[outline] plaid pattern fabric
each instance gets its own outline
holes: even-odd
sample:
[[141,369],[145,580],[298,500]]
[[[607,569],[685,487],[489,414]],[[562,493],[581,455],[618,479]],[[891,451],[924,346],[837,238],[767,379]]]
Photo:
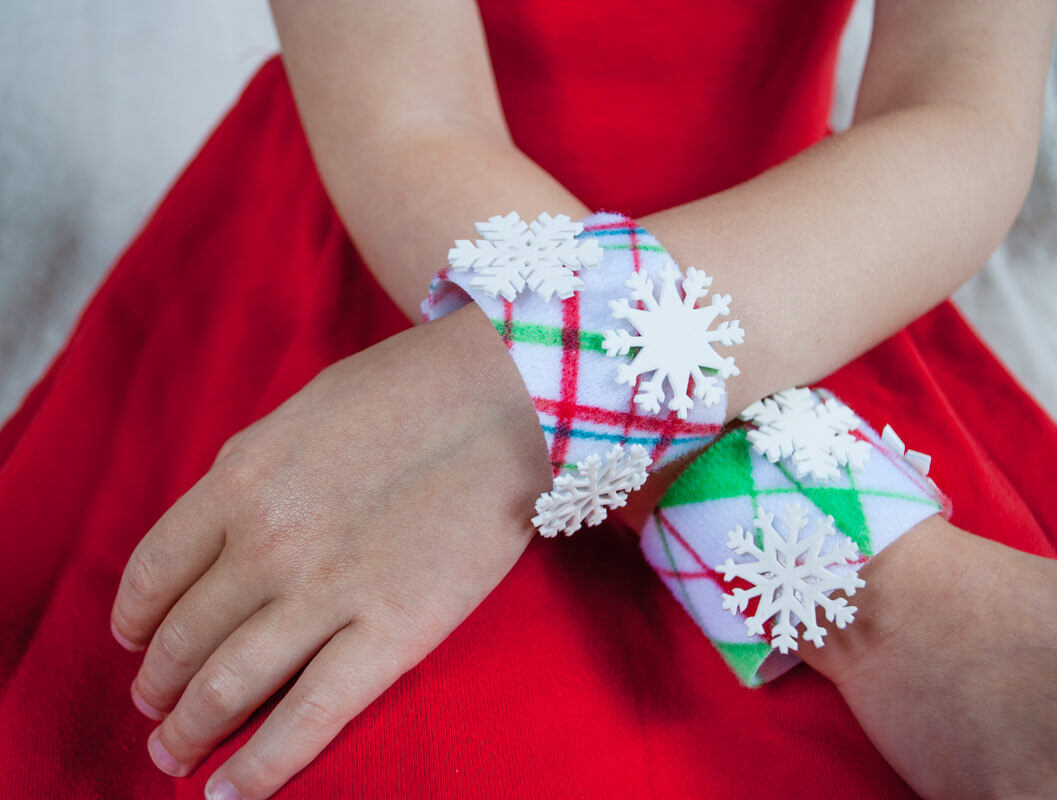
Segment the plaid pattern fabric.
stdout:
[[755,613],[757,601],[752,601],[745,613],[735,616],[722,607],[722,594],[731,592],[739,582],[725,582],[718,568],[734,553],[726,547],[727,533],[738,525],[750,531],[758,509],[774,514],[778,519],[790,501],[809,506],[809,530],[818,516],[832,515],[837,532],[853,539],[862,555],[856,569],[920,521],[940,511],[949,516],[949,504],[932,482],[913,469],[899,454],[888,451],[876,432],[863,423],[852,435],[871,444],[871,453],[862,472],[843,468],[840,480],[821,482],[813,478],[797,478],[786,458],[773,464],[751,447],[744,424],[731,430],[716,441],[685,470],[661,500],[642,532],[641,547],[646,559],[745,685],[754,687],[775,678],[800,662],[795,653],[782,654],[771,648],[767,624],[764,636],[749,636],[743,620]]
[[640,444],[648,449],[655,469],[678,458],[700,451],[719,433],[725,418],[725,402],[706,408],[697,402],[684,421],[665,409],[658,416],[642,412],[631,400],[639,387],[616,384],[617,367],[634,356],[608,358],[602,349],[603,331],[627,326],[610,315],[609,301],[631,296],[623,282],[635,271],[656,275],[671,259],[659,242],[636,222],[622,215],[602,212],[586,218],[580,237],[597,237],[605,254],[601,266],[578,273],[586,286],[567,300],[544,302],[531,291],[523,291],[513,302],[491,297],[469,286],[473,272],[447,269],[438,274],[422,307],[426,320],[436,319],[474,300],[489,317],[513,356],[535,405],[547,442],[554,476],[595,452],[602,456],[615,444]]

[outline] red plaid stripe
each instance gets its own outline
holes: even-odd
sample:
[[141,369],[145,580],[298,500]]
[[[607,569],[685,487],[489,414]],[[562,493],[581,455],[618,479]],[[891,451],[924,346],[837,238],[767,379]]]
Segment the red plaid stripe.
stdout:
[[568,448],[572,426],[577,418],[577,399],[580,353],[579,292],[562,302],[562,314],[563,318],[560,398],[556,406],[556,414],[557,422],[550,453],[553,474],[557,476],[562,468]]
[[[608,323],[609,303],[625,295],[624,280],[633,272],[660,270],[669,258],[658,242],[632,220],[612,214],[600,214],[585,221],[582,236],[596,236],[607,255],[598,269],[581,273],[586,288],[567,300],[544,303],[530,293],[511,302],[486,296],[468,287],[474,278],[470,271],[443,270],[431,286],[431,295],[425,306],[426,317],[437,318],[471,299],[486,311],[522,370],[548,440],[549,456],[555,476],[591,454],[607,452],[614,443],[646,445],[654,465],[699,450],[721,430],[724,410],[718,406],[681,421],[673,411],[660,416],[644,413],[633,401],[640,388],[638,379],[626,397],[614,379],[619,360],[606,358],[599,346]],[[541,348],[555,347],[550,360]],[[554,365],[540,371],[541,364]]]

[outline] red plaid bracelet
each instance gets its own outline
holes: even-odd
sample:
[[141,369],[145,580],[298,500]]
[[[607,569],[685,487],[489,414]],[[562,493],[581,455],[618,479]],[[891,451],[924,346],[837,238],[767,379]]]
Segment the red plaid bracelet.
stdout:
[[456,242],[449,255],[451,266],[438,274],[423,305],[424,318],[434,320],[472,301],[486,313],[511,352],[533,400],[547,443],[555,481],[553,490],[540,497],[534,522],[543,535],[571,534],[583,524],[595,525],[646,481],[647,472],[703,449],[721,430],[727,410],[723,379],[738,372],[733,358],[718,355],[711,345],[741,343],[744,334],[736,319],[713,326],[717,318],[729,314],[730,295],[712,294],[710,305],[696,306],[713,281],[701,271],[690,268],[684,278],[659,241],[633,220],[618,214],[599,212],[579,222],[545,215],[528,225],[513,214],[477,224],[484,240]]

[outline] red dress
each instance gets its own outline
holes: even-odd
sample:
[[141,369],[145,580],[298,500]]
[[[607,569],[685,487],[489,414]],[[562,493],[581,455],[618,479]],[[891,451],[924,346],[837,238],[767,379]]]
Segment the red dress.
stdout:
[[[208,467],[223,440],[279,404],[325,366],[409,325],[365,270],[319,183],[280,62],[267,63],[101,286],[60,356],[0,434],[0,515],[4,578],[0,586],[0,796],[53,798],[200,798],[205,779],[261,722],[260,711],[189,779],[171,779],[152,767],[144,742],[153,724],[134,710],[127,691],[141,659],[120,649],[108,635],[108,614],[123,565],[141,535]],[[279,797],[617,797],[900,798],[913,794],[872,748],[832,686],[805,666],[759,691],[742,689],[694,625],[642,560],[633,537],[603,526],[565,541],[534,541],[509,576],[448,640],[351,723],[328,749],[281,792]],[[741,182],[825,136],[837,42],[851,0],[673,0],[656,9],[640,1],[491,0],[482,9],[505,111],[518,144],[590,205],[640,215]],[[947,303],[824,382],[876,426],[889,420],[913,447],[935,454],[933,475],[953,498],[955,524],[1034,553],[1054,555],[1057,508],[1047,497],[1050,479],[1029,454],[1057,451],[1057,430],[984,348]]]

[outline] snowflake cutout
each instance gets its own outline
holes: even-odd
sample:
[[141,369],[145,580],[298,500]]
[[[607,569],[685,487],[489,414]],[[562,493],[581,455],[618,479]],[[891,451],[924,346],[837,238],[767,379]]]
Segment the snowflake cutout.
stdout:
[[931,465],[931,456],[915,450],[908,450],[903,442],[891,426],[886,424],[881,435],[882,442],[888,450],[900,457],[924,478],[927,478]]
[[625,506],[628,492],[637,490],[645,483],[651,459],[645,447],[635,444],[626,449],[617,444],[603,458],[596,453],[577,463],[575,473],[564,473],[555,478],[552,491],[539,496],[535,505],[537,515],[531,521],[544,537],[554,537],[560,529],[568,536],[579,530],[585,520],[588,526],[599,525],[606,517],[609,509]]
[[499,295],[512,302],[525,287],[535,292],[546,302],[555,295],[566,300],[585,285],[574,272],[581,268],[594,268],[602,262],[603,250],[595,240],[579,240],[575,237],[583,231],[583,223],[570,221],[567,215],[551,216],[545,212],[529,224],[523,221],[515,211],[505,216],[493,216],[486,222],[476,222],[477,231],[484,237],[475,244],[468,240],[458,240],[448,254],[449,265],[455,269],[476,271],[469,287],[480,289],[494,298]]
[[735,615],[746,610],[751,599],[760,598],[755,613],[744,620],[749,634],[764,635],[764,624],[777,616],[771,630],[771,647],[784,654],[798,647],[798,623],[804,626],[804,639],[822,648],[826,630],[816,622],[816,609],[821,606],[827,619],[841,629],[853,621],[857,607],[849,605],[844,597],[832,598],[826,594],[839,589],[850,597],[866,584],[854,571],[841,576],[828,568],[858,560],[859,554],[854,542],[842,535],[835,549],[824,555],[820,551],[827,538],[836,534],[832,516],[817,520],[812,535],[799,541],[799,532],[806,527],[808,510],[805,506],[793,503],[785,507],[782,524],[789,535],[784,540],[773,525],[774,515],[760,510],[753,523],[762,535],[762,549],[756,545],[754,533],[745,530],[740,526],[729,532],[727,546],[739,555],[751,555],[754,560],[738,563],[728,558],[720,569],[727,581],[740,577],[753,585],[751,589],[737,588],[723,596],[723,607]]
[[758,428],[748,432],[747,437],[755,449],[773,463],[784,457],[792,457],[797,476],[801,478],[809,474],[820,481],[837,480],[841,477],[837,466],[846,465],[861,472],[871,451],[869,443],[851,435],[850,431],[860,426],[860,420],[851,409],[832,397],[816,405],[812,391],[807,388],[793,388],[775,394],[751,405],[740,415],[741,419],[753,422]]
[[[718,316],[729,314],[730,295],[713,294],[710,306],[695,308],[697,301],[706,295],[713,279],[704,272],[690,267],[682,281],[682,299],[675,285],[680,273],[672,262],[659,273],[662,282],[659,298],[655,298],[653,281],[643,273],[635,273],[624,284],[632,290],[631,298],[642,303],[643,308],[632,308],[626,299],[609,302],[614,318],[628,320],[639,335],[633,335],[627,330],[604,330],[603,347],[607,356],[626,356],[632,347],[640,348],[630,363],[619,365],[617,383],[634,385],[639,376],[652,373],[652,377],[642,382],[634,398],[635,403],[649,413],[657,413],[665,396],[665,380],[673,393],[667,407],[684,420],[693,403],[688,391],[693,378],[693,396],[709,407],[723,399],[723,389],[719,379],[739,374],[733,357],[722,357],[715,352],[711,343],[731,345],[743,342],[744,332],[737,320],[725,321],[714,328],[710,327]],[[706,375],[702,368],[714,370],[714,374]]]

